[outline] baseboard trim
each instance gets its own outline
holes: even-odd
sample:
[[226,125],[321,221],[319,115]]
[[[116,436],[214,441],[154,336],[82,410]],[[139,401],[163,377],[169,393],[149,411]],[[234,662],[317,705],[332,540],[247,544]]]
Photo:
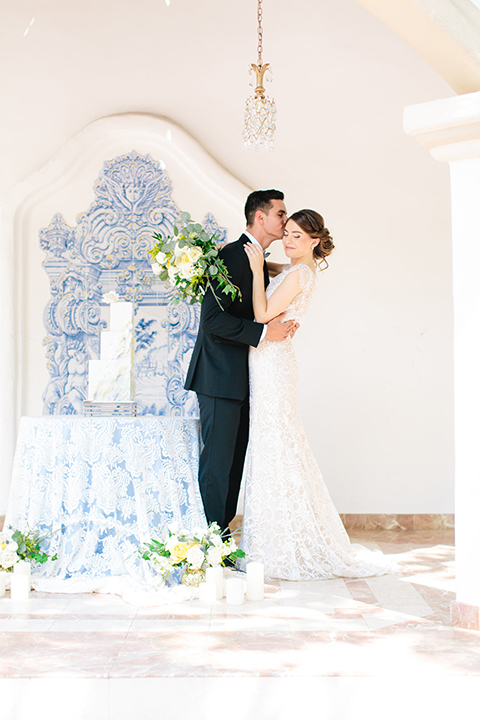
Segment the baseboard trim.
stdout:
[[[454,529],[454,514],[340,514],[343,524],[347,530],[429,530]],[[232,530],[240,528],[242,523],[243,515],[237,515],[230,525]],[[0,531],[2,530],[5,517],[0,515]]]
[[[454,514],[339,514],[344,525],[347,530],[395,530],[399,531],[410,530],[441,530],[454,529]],[[230,524],[231,531],[239,530],[242,526],[243,516],[238,514]]]
[[429,530],[454,529],[454,514],[339,514],[347,530]]

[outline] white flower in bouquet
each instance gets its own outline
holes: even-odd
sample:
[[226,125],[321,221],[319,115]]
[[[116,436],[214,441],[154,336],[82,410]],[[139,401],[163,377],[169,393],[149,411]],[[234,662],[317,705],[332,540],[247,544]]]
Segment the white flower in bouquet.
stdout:
[[174,252],[175,257],[180,257],[185,253],[184,246],[180,247],[180,244],[178,240],[175,245]]
[[226,546],[227,544],[227,552],[229,553],[234,552],[237,550],[237,546],[235,541],[233,537],[232,537],[227,541]]
[[0,552],[0,566],[6,569],[14,566],[19,559],[15,550],[8,547]]
[[176,277],[178,272],[176,267],[171,265],[168,269],[168,276],[170,283],[170,284],[175,285]]
[[162,271],[162,267],[157,263],[153,263],[152,266],[152,271],[155,275],[159,276]]
[[195,539],[202,542],[204,540],[205,530],[206,529],[199,527],[197,527],[193,529],[192,534],[194,538]]
[[202,257],[202,252],[200,248],[196,246],[191,246],[186,252],[186,253],[190,262],[195,263],[198,259]]
[[174,521],[168,525],[168,531],[173,535],[177,535],[179,530],[179,526],[178,522]]
[[167,257],[166,254],[161,251],[158,251],[154,259],[157,264],[161,265],[165,263]]
[[205,559],[205,556],[199,545],[195,544],[188,551],[186,558],[187,563],[194,569],[200,569]]
[[161,574],[166,576],[173,570],[173,566],[168,557],[163,556],[159,556],[154,562],[154,566],[156,571]]
[[165,545],[165,549],[170,553],[171,553],[173,549],[179,542],[178,536],[176,535],[171,535],[167,541]]
[[215,533],[214,533],[210,535],[209,539],[210,541],[215,547],[220,548],[223,546],[223,542],[221,536]]
[[193,278],[195,274],[195,270],[193,265],[190,263],[183,263],[180,267],[179,274],[181,278],[189,280]]
[[212,566],[218,565],[222,562],[224,555],[219,547],[212,546],[207,550],[207,554],[206,556],[208,564]]

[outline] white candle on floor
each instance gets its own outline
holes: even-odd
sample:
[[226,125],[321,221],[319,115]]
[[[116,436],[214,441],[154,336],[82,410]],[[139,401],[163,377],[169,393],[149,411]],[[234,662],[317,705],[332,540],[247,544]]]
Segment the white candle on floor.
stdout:
[[27,600],[29,596],[31,587],[31,568],[30,563],[24,560],[21,560],[15,563],[13,570],[14,570],[11,580],[11,598],[18,601]]
[[14,601],[21,601],[29,599],[30,589],[30,575],[16,573],[14,572],[11,579],[11,599]]
[[31,572],[31,567],[29,562],[25,560],[20,560],[14,564],[14,575],[28,575],[30,578]]
[[226,600],[227,604],[232,605],[240,605],[244,603],[244,579],[233,578],[226,581]]
[[5,578],[6,573],[2,572],[0,572],[0,597],[4,597],[6,590],[6,576]]
[[251,562],[246,564],[247,586],[247,600],[256,602],[264,600],[264,567],[263,563],[257,562]]
[[216,586],[216,599],[221,600],[224,595],[224,583],[223,566],[213,566],[206,569],[206,583],[213,582]]
[[210,604],[216,602],[217,598],[217,586],[215,582],[202,582],[199,586],[199,598],[201,602],[210,603]]

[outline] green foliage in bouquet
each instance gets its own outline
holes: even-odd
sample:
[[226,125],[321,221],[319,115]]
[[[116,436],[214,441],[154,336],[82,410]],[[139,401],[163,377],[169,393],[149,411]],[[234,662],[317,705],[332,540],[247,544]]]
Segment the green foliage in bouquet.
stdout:
[[27,560],[42,564],[50,560],[57,560],[57,554],[50,556],[40,548],[42,544],[51,534],[42,535],[39,530],[33,529],[23,533],[19,530],[14,530],[11,534],[11,539],[17,546],[16,554],[19,560]]
[[230,281],[225,264],[219,256],[219,249],[215,242],[216,235],[210,236],[203,230],[200,224],[191,222],[189,213],[182,213],[180,217],[182,228],[174,227],[174,236],[163,237],[160,233],[153,233],[155,244],[150,252],[152,259],[152,272],[162,281],[167,281],[178,293],[172,302],[177,303],[181,300],[188,300],[190,304],[201,303],[207,288],[211,289],[219,305],[223,308],[213,286],[226,295],[230,295],[233,301],[238,295],[241,299],[240,289]]

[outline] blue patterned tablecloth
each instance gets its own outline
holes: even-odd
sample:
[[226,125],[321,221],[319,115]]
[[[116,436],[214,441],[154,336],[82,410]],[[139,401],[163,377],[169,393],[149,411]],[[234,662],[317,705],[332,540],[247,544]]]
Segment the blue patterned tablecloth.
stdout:
[[53,533],[45,547],[50,554],[58,553],[58,561],[34,566],[32,585],[39,590],[57,592],[119,592],[148,589],[155,585],[155,573],[137,553],[139,545],[173,522],[190,529],[206,525],[197,479],[199,444],[198,419],[152,417],[130,418],[89,418],[66,416],[22,417],[18,437],[6,524],[24,531],[35,526]]

